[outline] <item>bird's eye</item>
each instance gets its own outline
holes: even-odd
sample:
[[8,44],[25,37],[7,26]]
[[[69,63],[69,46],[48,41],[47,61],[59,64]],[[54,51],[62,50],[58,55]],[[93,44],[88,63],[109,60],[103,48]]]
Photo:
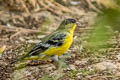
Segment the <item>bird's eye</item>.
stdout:
[[67,22],[70,23],[76,23],[76,20],[74,19],[67,19]]
[[62,25],[66,25],[72,23],[76,23],[76,20],[75,19],[67,18],[69,19],[65,19],[61,24]]
[[76,20],[75,19],[71,19],[70,22],[75,23],[76,23]]

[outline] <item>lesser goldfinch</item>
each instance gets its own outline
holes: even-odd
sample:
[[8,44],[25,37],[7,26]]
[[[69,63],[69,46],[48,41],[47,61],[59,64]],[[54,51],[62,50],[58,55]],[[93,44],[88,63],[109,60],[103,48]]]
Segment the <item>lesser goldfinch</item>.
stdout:
[[66,52],[70,47],[72,43],[73,39],[73,35],[76,25],[76,20],[74,19],[69,19],[71,18],[63,20],[58,29],[56,29],[56,31],[43,38],[40,43],[39,43],[28,53],[26,57],[30,59],[45,58],[45,57],[52,56],[55,61],[58,61],[58,56],[60,56]]

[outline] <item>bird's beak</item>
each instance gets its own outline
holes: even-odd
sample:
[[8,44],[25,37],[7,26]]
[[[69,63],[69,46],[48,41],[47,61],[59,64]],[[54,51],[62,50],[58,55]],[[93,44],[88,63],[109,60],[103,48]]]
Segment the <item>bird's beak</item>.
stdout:
[[76,25],[79,25],[79,22],[76,22]]

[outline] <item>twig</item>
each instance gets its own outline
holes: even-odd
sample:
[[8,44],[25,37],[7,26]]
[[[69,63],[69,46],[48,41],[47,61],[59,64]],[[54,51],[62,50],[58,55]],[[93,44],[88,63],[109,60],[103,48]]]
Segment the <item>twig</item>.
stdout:
[[17,30],[20,30],[9,38],[12,39],[20,34],[26,34],[37,33],[41,31],[29,29],[20,28]]
[[23,0],[19,0],[21,3],[27,14],[30,15],[30,12],[25,3]]
[[35,30],[22,28],[13,27],[13,26],[8,27],[6,26],[0,25],[0,30],[4,30],[10,32],[15,32],[15,34],[14,34],[9,38],[12,39],[20,34],[26,34],[37,33],[41,32],[39,30]]
[[43,1],[39,1],[41,0],[38,1],[40,5],[47,9],[49,11],[58,16],[61,15],[61,14],[57,12],[53,9],[49,7],[49,6],[44,4]]
[[87,4],[88,2],[89,7],[96,11],[96,12],[101,13],[103,12],[101,11],[94,6],[91,2],[90,0],[86,0]]
[[59,10],[58,6],[56,6],[53,4],[48,0],[44,0],[45,2],[45,4],[46,2],[49,7],[50,5],[50,8],[54,8],[54,10]]
[[54,8],[55,11],[55,9],[63,12],[73,13],[72,12],[69,8],[68,8],[54,1],[46,0],[44,1]]
[[[65,12],[74,13],[68,8],[54,1],[52,1],[55,5],[59,6],[59,9],[60,9]],[[61,7],[61,8],[60,8]]]
[[17,32],[16,28],[12,27],[8,27],[3,25],[0,25],[0,30],[3,30],[9,32]]

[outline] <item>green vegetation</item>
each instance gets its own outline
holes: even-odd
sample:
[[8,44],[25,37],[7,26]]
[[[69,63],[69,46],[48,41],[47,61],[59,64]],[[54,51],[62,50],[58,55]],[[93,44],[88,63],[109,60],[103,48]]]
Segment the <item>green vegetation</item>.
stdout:
[[[83,39],[85,39],[83,40],[87,42],[84,43],[85,48],[88,48],[93,51],[99,51],[103,49],[106,50],[104,49],[112,48],[112,43],[113,45],[114,41],[112,41],[113,36],[115,36],[115,32],[118,31],[119,33],[120,29],[119,27],[120,19],[120,12],[119,10],[109,9],[103,9],[103,13],[102,14],[98,14],[98,15],[95,20],[96,21],[94,25],[92,26],[92,30],[87,32],[86,36],[83,37]],[[88,37],[86,38],[84,38],[84,37]]]

